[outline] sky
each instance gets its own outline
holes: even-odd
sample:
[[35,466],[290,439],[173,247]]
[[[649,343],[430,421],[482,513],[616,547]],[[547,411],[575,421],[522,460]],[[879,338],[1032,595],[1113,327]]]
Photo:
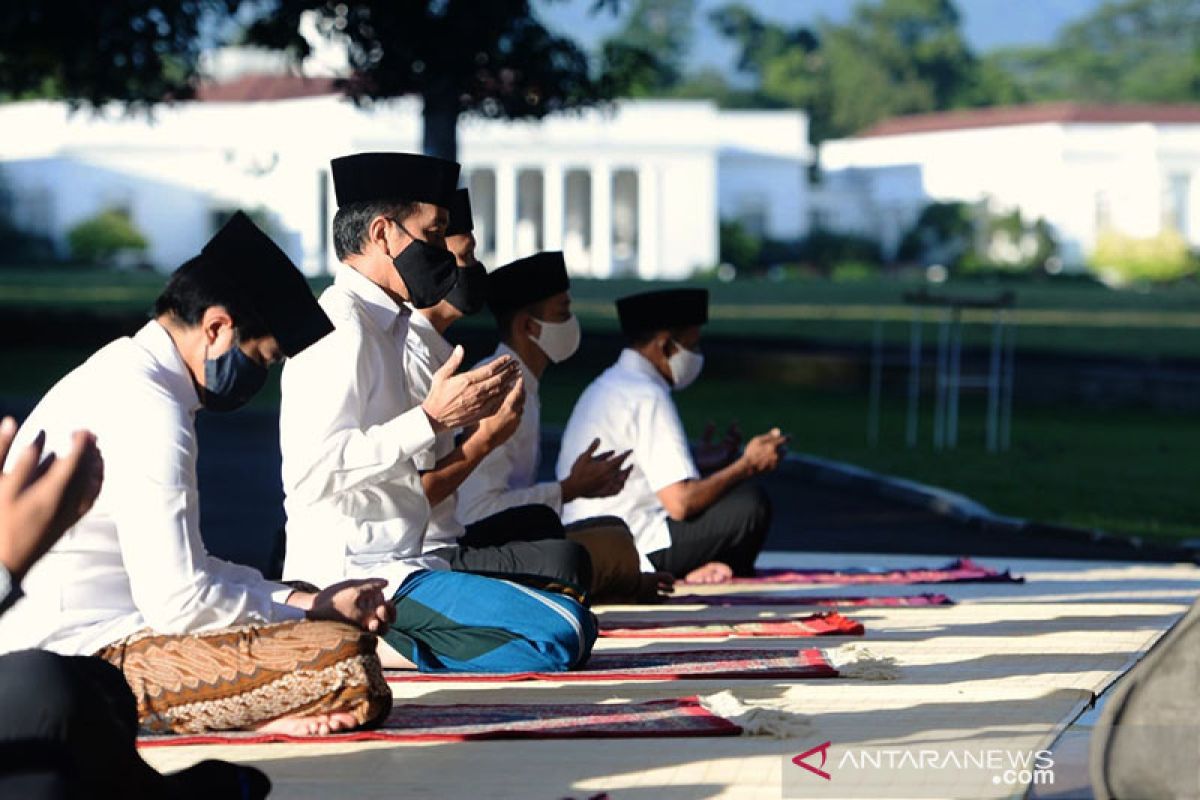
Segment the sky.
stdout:
[[[1104,0],[957,0],[966,37],[978,53],[1011,45],[1037,45],[1049,43],[1062,26],[1083,16],[1103,4]],[[595,15],[588,13],[593,0],[542,0],[537,6],[539,17],[551,28],[570,35],[590,50],[620,27],[620,20],[605,10]],[[757,11],[761,18],[795,25],[815,22],[822,18],[840,22],[849,18],[855,0],[740,0]],[[689,63],[690,68],[714,67],[724,70],[731,69],[736,50],[707,23],[708,13],[731,0],[697,0],[697,16],[694,41]]]

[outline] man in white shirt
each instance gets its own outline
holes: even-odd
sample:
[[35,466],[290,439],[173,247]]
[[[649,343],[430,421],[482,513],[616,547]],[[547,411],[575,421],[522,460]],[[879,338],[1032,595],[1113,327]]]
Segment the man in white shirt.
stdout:
[[[67,655],[98,655],[119,667],[134,690],[141,724],[159,731],[196,732],[213,729],[256,728],[300,735],[365,724],[391,708],[369,632],[386,627],[392,613],[377,582],[353,581],[313,594],[265,580],[257,571],[209,556],[201,540],[197,491],[195,413],[200,408],[228,411],[245,403],[262,386],[270,363],[301,352],[331,329],[298,269],[239,211],[199,254],[176,271],[156,303],[155,317],[134,336],[113,341],[56,384],[35,408],[16,437],[18,449],[45,434],[48,452],[66,453],[71,432],[81,427],[93,431],[105,454],[105,481],[95,505],[24,577],[24,597],[0,621],[0,651],[39,647]],[[176,670],[193,672],[196,680],[178,681]]]
[[[251,800],[267,796],[270,782],[259,770],[212,759],[170,775],[161,775],[141,758],[136,747],[138,724],[135,698],[120,670],[98,657],[62,655],[41,650],[25,650],[0,655],[0,780],[0,798],[60,798],[85,789],[91,796],[144,798],[241,796]],[[38,437],[22,451],[14,453],[10,471],[0,474],[0,617],[20,598],[20,580],[48,549],[92,507],[103,484],[103,461],[92,433],[80,430],[71,435],[71,452],[40,463],[45,437]],[[4,463],[18,428],[14,418],[0,420],[0,464]]]
[[366,153],[335,159],[331,165],[338,208],[332,228],[339,261],[333,285],[319,299],[335,325],[334,333],[285,366],[282,383],[281,443],[288,523],[284,576],[321,583],[353,576],[385,578],[396,606],[397,619],[386,635],[385,663],[431,671],[551,671],[575,667],[587,659],[596,634],[592,614],[571,598],[476,575],[450,571],[445,560],[422,552],[432,504],[413,458],[434,444],[436,434],[477,424],[507,407],[510,415],[519,404],[522,390],[518,366],[506,358],[456,376],[463,350],[457,347],[432,378],[429,394],[414,404],[406,384],[405,345],[412,308],[435,307],[454,287],[461,271],[444,245],[448,211],[458,178],[458,164],[430,157],[398,153]]
[[702,477],[695,463],[670,392],[688,387],[699,374],[704,359],[698,350],[702,327],[708,317],[708,292],[700,289],[674,289],[643,293],[616,301],[620,325],[628,343],[615,365],[604,372],[580,396],[565,429],[557,469],[559,476],[568,474],[574,459],[598,437],[614,448],[632,449],[632,471],[621,492],[607,499],[580,498],[564,507],[565,521],[606,513],[622,516],[634,533],[644,564],[692,582],[717,582],[754,574],[754,562],[766,538],[771,516],[768,498],[751,477],[775,469],[788,439],[777,429],[753,438],[740,456]]
[[[458,488],[489,454],[506,443],[518,429],[527,393],[522,379],[522,392],[495,414],[464,433],[462,444],[456,449],[453,430],[439,433],[433,447],[415,457],[433,511],[425,539],[425,552],[445,559],[454,570],[525,579],[541,579],[576,589],[583,597],[592,595],[592,560],[584,546],[565,539],[558,515],[537,504],[505,508],[489,519],[466,528],[457,518]],[[467,189],[459,189],[453,198],[446,235],[446,247],[454,254],[460,270],[458,283],[445,299],[433,307],[413,312],[407,338],[405,367],[414,404],[419,404],[430,391],[433,373],[445,363],[454,349],[443,336],[455,321],[480,311],[486,303],[488,272],[474,256],[473,221]]]
[[[593,592],[606,601],[655,598],[657,584],[668,577],[647,574],[644,588],[632,536],[621,520],[610,515],[590,520],[576,519],[570,534],[563,529],[561,515],[563,504],[579,498],[603,499],[619,492],[630,472],[623,464],[630,452],[595,452],[608,439],[598,438],[574,459],[560,481],[537,481],[541,450],[539,385],[551,364],[563,362],[576,352],[582,337],[578,320],[571,312],[570,282],[562,252],[541,252],[492,271],[488,278],[488,303],[496,319],[501,342],[491,358],[513,357],[521,367],[526,394],[524,411],[514,435],[491,452],[465,480],[459,493],[458,519],[466,525],[465,546],[483,546],[512,537],[514,528],[541,537],[571,537],[585,544],[594,562]],[[514,525],[506,516],[521,512],[523,525]]]

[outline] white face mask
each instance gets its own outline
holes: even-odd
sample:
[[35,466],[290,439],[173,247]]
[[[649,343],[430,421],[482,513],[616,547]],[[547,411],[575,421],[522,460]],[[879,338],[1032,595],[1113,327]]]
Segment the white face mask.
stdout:
[[701,353],[692,352],[677,342],[672,340],[678,350],[668,357],[668,363],[673,379],[673,390],[679,390],[684,389],[695,381],[701,372],[704,362],[704,357]]
[[553,363],[560,363],[573,355],[578,349],[581,339],[581,330],[578,318],[572,315],[565,321],[557,322],[537,321],[541,327],[540,335],[531,338],[542,350]]

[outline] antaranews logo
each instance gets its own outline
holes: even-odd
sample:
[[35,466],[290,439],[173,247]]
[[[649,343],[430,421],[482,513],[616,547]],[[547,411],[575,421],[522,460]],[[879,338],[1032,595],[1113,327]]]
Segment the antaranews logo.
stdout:
[[[831,775],[823,769],[826,763],[828,755],[828,750],[831,746],[831,741],[826,741],[792,758],[792,763],[826,780],[831,780]],[[818,754],[820,755],[820,765],[814,766],[806,761],[808,758],[813,757]]]

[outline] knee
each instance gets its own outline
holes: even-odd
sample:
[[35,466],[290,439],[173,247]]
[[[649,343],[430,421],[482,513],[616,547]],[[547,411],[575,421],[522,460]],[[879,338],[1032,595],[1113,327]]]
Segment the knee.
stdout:
[[564,539],[540,543],[554,562],[553,572],[557,574],[559,579],[576,587],[585,593],[590,591],[593,578],[593,563],[588,550],[582,545],[574,541]]
[[536,503],[512,509],[514,521],[523,526],[526,530],[536,532],[539,536],[561,538],[564,534],[562,522],[558,513],[548,506]]
[[562,672],[581,667],[589,658],[598,634],[598,624],[592,612],[576,601],[561,596],[555,604],[564,613],[560,616],[557,612],[553,618],[548,617],[544,634],[531,642],[536,653],[528,671],[545,672]]
[[37,738],[64,737],[80,703],[85,701],[69,661],[66,657],[44,651],[30,650],[17,652],[0,657],[0,716],[9,720],[22,720],[22,726]]

